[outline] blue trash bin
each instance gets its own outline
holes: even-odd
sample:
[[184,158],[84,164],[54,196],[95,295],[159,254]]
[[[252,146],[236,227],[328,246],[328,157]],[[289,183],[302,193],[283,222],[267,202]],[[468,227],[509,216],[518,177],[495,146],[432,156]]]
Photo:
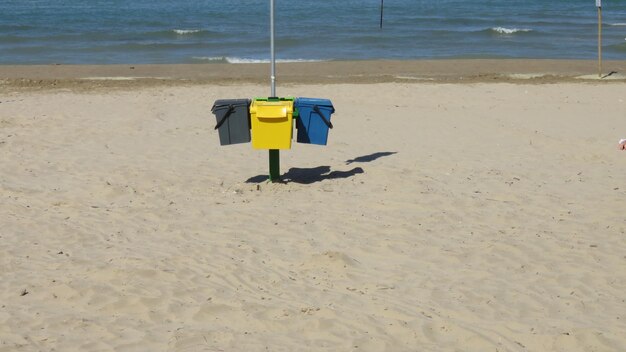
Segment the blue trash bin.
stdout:
[[334,128],[330,121],[331,116],[335,111],[331,101],[327,99],[303,98],[297,98],[293,104],[299,115],[296,122],[297,134],[297,142],[302,143],[322,145],[326,145],[327,143],[329,129]]

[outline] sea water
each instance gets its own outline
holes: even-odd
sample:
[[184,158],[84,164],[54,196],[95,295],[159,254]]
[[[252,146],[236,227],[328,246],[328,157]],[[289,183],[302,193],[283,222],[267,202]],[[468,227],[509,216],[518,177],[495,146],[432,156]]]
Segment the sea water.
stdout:
[[[594,0],[431,0],[384,0],[383,28],[380,27],[381,0],[276,0],[276,49],[278,61],[471,58],[526,58],[593,59],[597,57],[597,10]],[[52,64],[180,63],[225,62],[231,63],[261,62],[269,60],[269,0],[185,0],[173,1],[151,0],[0,0],[0,64]],[[626,59],[626,0],[603,0],[603,51],[605,59]]]

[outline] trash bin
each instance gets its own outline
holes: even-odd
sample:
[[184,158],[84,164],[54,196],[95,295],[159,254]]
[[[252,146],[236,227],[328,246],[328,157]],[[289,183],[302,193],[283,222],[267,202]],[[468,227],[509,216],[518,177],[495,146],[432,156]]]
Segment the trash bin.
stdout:
[[216,116],[217,124],[214,128],[218,130],[221,145],[228,145],[242,143],[247,143],[251,141],[250,126],[250,115],[249,113],[250,99],[223,99],[215,101],[211,111]]
[[252,133],[252,146],[256,149],[290,149],[293,132],[293,98],[255,98],[252,103],[250,109]]
[[330,121],[331,116],[335,111],[331,101],[327,99],[303,98],[297,98],[294,104],[295,108],[298,112],[299,117],[296,123],[297,133],[297,143],[304,143],[322,145],[326,145],[327,143],[329,129],[334,127]]

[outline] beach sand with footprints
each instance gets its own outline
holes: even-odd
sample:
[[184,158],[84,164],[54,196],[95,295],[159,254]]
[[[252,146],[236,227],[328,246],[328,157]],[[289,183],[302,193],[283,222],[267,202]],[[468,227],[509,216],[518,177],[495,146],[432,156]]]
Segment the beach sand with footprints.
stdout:
[[626,152],[617,149],[619,138],[626,138],[626,101],[623,62],[613,62],[613,80],[580,79],[594,74],[594,62],[461,62],[302,63],[279,66],[278,95],[330,98],[337,109],[327,147],[298,144],[280,154],[283,183],[267,183],[268,153],[246,144],[220,147],[211,108],[215,99],[267,96],[266,65],[231,65],[223,71],[205,67],[96,66],[0,67],[0,351],[623,351],[626,341]]

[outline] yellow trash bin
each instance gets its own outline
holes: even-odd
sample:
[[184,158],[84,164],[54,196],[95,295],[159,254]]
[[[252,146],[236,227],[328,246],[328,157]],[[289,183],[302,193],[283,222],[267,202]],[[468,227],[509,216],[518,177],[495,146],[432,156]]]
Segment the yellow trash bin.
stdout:
[[255,98],[250,107],[252,138],[252,146],[256,149],[290,149],[291,145],[293,130],[293,98]]

